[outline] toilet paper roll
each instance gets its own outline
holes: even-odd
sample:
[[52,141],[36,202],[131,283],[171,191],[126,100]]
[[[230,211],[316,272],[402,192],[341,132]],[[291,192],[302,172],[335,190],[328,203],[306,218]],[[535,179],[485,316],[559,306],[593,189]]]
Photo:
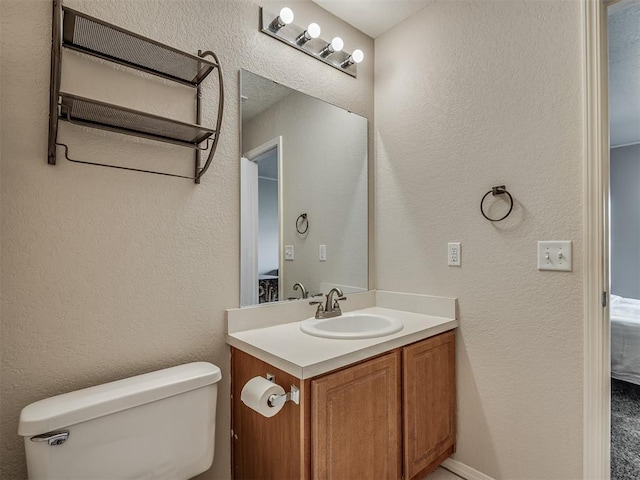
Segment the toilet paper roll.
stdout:
[[284,403],[274,407],[269,406],[268,400],[271,395],[280,395],[285,393],[284,389],[279,385],[273,383],[262,377],[254,377],[245,384],[241,392],[241,401],[247,406],[257,412],[266,417],[271,417],[277,414],[284,405]]

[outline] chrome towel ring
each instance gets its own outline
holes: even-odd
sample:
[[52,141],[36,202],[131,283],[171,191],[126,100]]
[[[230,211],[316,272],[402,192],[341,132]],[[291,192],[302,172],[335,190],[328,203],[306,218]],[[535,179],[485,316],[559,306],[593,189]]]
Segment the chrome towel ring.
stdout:
[[[513,203],[513,198],[504,185],[500,186],[495,186],[483,196],[480,205],[480,210],[483,216],[488,220],[492,222],[498,222],[503,220],[509,216],[513,209],[514,201]],[[493,196],[505,194],[509,197],[510,206],[508,212],[503,216],[501,218],[495,219],[488,217],[484,211],[484,207],[483,205],[486,198],[490,194],[494,195]]]

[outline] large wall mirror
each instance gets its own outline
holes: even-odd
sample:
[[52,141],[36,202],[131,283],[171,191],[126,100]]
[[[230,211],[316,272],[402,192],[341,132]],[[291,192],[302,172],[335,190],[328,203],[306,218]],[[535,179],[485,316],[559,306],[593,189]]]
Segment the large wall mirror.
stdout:
[[339,286],[346,293],[368,290],[368,160],[367,119],[242,69],[240,73],[241,83],[241,306],[303,298],[326,293],[334,286]]

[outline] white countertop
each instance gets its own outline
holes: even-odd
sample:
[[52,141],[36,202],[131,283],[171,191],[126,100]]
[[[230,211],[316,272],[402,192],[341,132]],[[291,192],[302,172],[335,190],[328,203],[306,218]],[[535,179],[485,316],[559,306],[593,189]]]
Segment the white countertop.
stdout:
[[302,333],[299,321],[228,333],[226,338],[228,344],[300,379],[308,379],[411,343],[425,339],[458,327],[458,321],[454,318],[447,318],[375,306],[358,311],[399,318],[404,324],[403,329],[396,333],[383,337],[351,340],[321,338]]

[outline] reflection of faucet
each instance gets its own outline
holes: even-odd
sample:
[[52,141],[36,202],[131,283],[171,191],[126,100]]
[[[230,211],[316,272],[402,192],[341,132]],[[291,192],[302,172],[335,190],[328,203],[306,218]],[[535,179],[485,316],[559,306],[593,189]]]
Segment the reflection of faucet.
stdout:
[[[342,314],[338,301],[344,301],[346,298],[341,289],[336,287],[330,290],[326,297],[326,302],[324,306],[322,301],[316,301],[310,302],[310,305],[318,305],[315,318],[320,319],[330,318],[338,316]],[[333,296],[335,292],[339,296],[334,300]]]
[[304,286],[300,283],[298,282],[293,285],[293,290],[296,290],[296,292],[299,288],[301,291],[302,297],[300,298],[305,299],[309,298],[308,297],[308,293]]

